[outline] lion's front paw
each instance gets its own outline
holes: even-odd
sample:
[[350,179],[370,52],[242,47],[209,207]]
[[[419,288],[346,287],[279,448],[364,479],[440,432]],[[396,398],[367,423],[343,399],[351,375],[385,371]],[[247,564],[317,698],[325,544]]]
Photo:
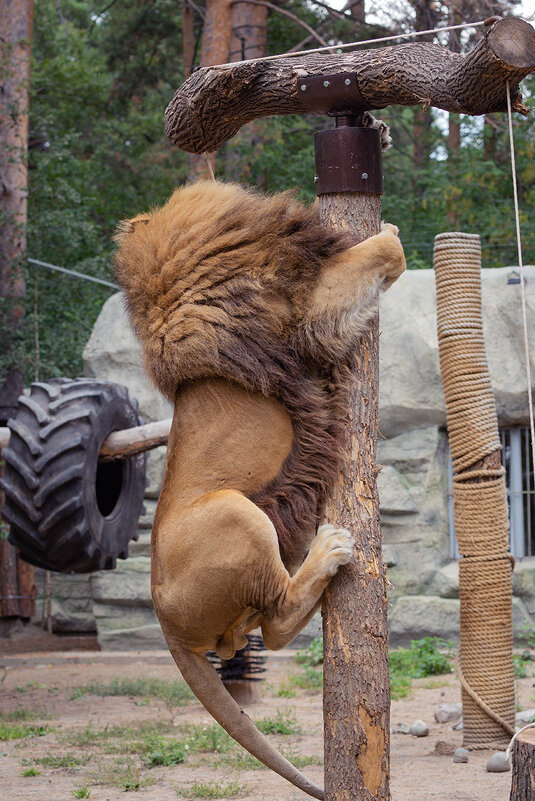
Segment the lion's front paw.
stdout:
[[381,224],[381,233],[391,234],[397,237],[399,232],[399,228],[396,225],[382,221]]
[[398,230],[397,226],[383,222],[381,232],[378,236],[383,237],[383,245],[386,245],[384,255],[385,259],[384,266],[384,273],[385,275],[382,288],[386,290],[395,282],[406,269],[406,263],[402,244],[398,236]]
[[340,566],[347,563],[351,560],[354,549],[354,540],[350,533],[345,529],[326,524],[320,527],[314,540],[311,549],[320,561],[322,568],[326,575],[334,575]]

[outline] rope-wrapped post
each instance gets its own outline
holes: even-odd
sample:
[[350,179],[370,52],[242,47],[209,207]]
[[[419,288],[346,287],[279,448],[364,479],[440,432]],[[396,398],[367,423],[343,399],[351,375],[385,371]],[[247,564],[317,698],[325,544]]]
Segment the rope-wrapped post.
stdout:
[[464,746],[470,748],[505,748],[514,732],[515,702],[512,648],[512,558],[509,552],[509,529],[504,470],[501,464],[497,415],[486,359],[481,310],[481,256],[479,236],[465,233],[443,233],[435,238],[434,261],[437,296],[438,333],[440,364],[445,395],[448,430],[453,466],[453,489],[454,519],[458,545],[462,558],[459,563],[461,635],[457,666],[462,688]]

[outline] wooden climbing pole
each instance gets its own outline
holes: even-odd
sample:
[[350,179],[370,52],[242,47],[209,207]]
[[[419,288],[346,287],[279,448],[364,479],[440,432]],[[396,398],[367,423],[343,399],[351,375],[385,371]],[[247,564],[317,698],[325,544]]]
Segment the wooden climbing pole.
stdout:
[[504,469],[501,464],[497,414],[487,364],[483,334],[481,303],[481,256],[479,235],[445,232],[435,238],[434,264],[437,293],[437,315],[440,363],[445,395],[449,438],[453,467],[453,489],[454,519],[458,545],[462,558],[459,563],[461,636],[457,667],[462,686],[463,714],[463,744],[469,748],[505,748],[514,732],[515,698],[512,646],[512,558],[509,552],[509,528]]
[[[324,705],[325,796],[328,801],[351,799],[389,799],[389,724],[390,694],[388,664],[388,636],[385,567],[382,560],[375,458],[378,404],[379,327],[377,314],[369,329],[360,339],[348,368],[356,378],[348,400],[343,471],[325,511],[325,521],[349,529],[354,535],[357,556],[344,570],[340,570],[325,592],[323,602],[324,659]],[[382,190],[380,131],[356,126],[363,121],[361,116],[337,118],[337,127],[316,135],[316,171],[320,216],[326,226],[350,232],[357,243],[379,232],[381,217],[380,194]]]
[[[535,30],[522,20],[491,18],[483,35],[468,55],[455,54],[436,44],[424,42],[339,54],[296,54],[212,66],[196,70],[175,94],[166,112],[166,131],[170,139],[181,149],[194,153],[213,152],[230,139],[246,122],[273,114],[317,113],[346,118],[360,116],[364,109],[382,108],[390,104],[434,106],[452,112],[478,115],[507,110],[506,83],[510,85],[514,112],[527,113],[517,86],[535,66]],[[342,569],[326,595],[324,609],[325,656],[326,801],[386,801],[389,797],[388,671],[386,641],[386,599],[378,520],[375,453],[378,357],[376,324],[361,342],[353,366],[359,381],[348,411],[346,450],[347,460],[329,510],[329,517],[353,530],[358,545],[354,561]],[[326,224],[351,230],[357,239],[376,233],[379,221],[379,198],[363,185],[357,189],[339,184],[320,192],[320,213]],[[370,172],[349,148],[349,171],[337,166],[339,174],[357,172],[364,182]],[[335,169],[329,155],[323,165],[327,173]],[[310,91],[311,80],[318,89],[318,79],[326,91]],[[471,469],[494,469],[486,464]]]

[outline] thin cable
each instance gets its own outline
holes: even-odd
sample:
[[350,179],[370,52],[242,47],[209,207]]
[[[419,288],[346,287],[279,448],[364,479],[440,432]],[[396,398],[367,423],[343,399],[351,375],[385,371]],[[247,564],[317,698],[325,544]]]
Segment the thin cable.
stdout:
[[508,121],[513,190],[518,258],[521,293],[521,301],[526,369],[531,440],[531,445],[534,473],[534,487],[535,485],[535,420],[533,404],[530,356],[527,318],[525,282],[520,225],[515,152],[512,119],[512,112],[509,80],[506,84],[507,96]]
[[333,50],[342,50],[347,48],[398,40],[417,37],[436,33],[440,33],[464,28],[484,26],[487,22],[475,22],[449,26],[403,34],[392,35],[378,38],[339,44],[312,49],[293,52],[287,52],[275,55],[246,60],[215,65],[211,65],[208,69],[213,69],[231,67],[235,67],[242,64],[249,64],[264,61],[271,61],[285,58],[289,58],[316,53],[330,52]]
[[109,287],[119,291],[120,287],[114,283],[72,270],[31,258],[27,258],[28,262],[37,266],[44,267],[51,270],[56,271],[88,281]]

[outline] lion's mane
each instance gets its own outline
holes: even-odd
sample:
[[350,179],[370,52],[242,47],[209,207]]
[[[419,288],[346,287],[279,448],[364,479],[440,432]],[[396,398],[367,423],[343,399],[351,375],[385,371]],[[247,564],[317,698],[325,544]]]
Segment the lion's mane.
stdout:
[[145,368],[160,391],[172,402],[182,382],[217,376],[237,383],[247,390],[278,398],[290,414],[294,430],[294,444],[277,477],[251,498],[269,517],[277,530],[282,556],[289,557],[306,547],[317,526],[322,506],[340,467],[342,422],[350,373],[346,366],[347,347],[343,347],[322,320],[321,337],[316,339],[310,325],[303,324],[309,298],[325,262],[351,245],[346,236],[323,228],[315,210],[299,204],[289,192],[268,198],[231,184],[200,182],[178,189],[164,206],[123,224],[116,235],[115,275],[124,291],[129,314],[143,348]]

